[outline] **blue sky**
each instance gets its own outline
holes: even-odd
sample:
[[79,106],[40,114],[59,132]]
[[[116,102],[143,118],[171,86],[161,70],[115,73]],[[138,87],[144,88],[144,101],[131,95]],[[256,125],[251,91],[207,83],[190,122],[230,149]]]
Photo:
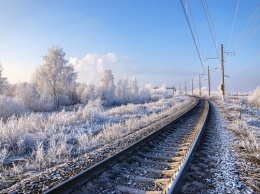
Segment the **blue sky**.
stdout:
[[[4,69],[4,74],[12,84],[21,81],[30,81],[33,72],[42,62],[42,56],[47,53],[47,49],[53,45],[59,45],[64,48],[67,60],[73,64],[78,72],[78,82],[96,83],[102,69],[112,69],[115,79],[126,76],[136,76],[140,85],[151,83],[156,86],[164,84],[177,86],[186,82],[190,84],[192,79],[197,79],[199,73],[202,73],[202,67],[179,0],[65,0],[61,1],[41,0],[0,0],[0,61]],[[225,74],[230,77],[226,79],[227,89],[231,91],[249,91],[260,85],[260,26],[241,49],[237,51],[235,56],[230,57],[225,54]],[[238,0],[207,0],[218,43],[224,45],[224,50],[228,51],[229,40]],[[204,12],[200,0],[192,0],[190,3],[201,48],[203,60],[209,57],[216,59],[217,55]],[[230,51],[235,44],[257,6],[260,4],[260,0],[240,0],[235,24],[230,43]],[[218,69],[211,73],[212,90],[217,90],[221,77],[221,71]],[[205,60],[205,67],[209,65],[211,69],[219,68],[220,64],[218,59]],[[202,86],[208,86],[204,76]],[[260,25],[260,20],[256,20],[255,26]],[[256,11],[256,16],[260,16],[260,10]],[[192,22],[189,11],[190,22]]]

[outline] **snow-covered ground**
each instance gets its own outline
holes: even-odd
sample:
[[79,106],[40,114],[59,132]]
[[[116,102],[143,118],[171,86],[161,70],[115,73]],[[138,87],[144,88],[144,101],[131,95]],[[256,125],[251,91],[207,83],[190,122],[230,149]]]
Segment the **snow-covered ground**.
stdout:
[[259,181],[260,173],[260,110],[256,108],[251,107],[247,102],[247,98],[241,97],[236,99],[236,101],[230,100],[225,101],[227,102],[222,102],[218,100],[214,102],[219,106],[222,113],[222,117],[224,118],[223,127],[227,129],[231,132],[232,137],[232,141],[231,146],[234,151],[236,158],[235,162],[239,169],[242,174],[240,177],[242,181],[243,181],[257,193],[260,193],[260,179]]
[[99,100],[89,102],[86,106],[75,111],[68,112],[64,111],[53,113],[36,113],[22,116],[19,118],[12,117],[8,119],[6,123],[0,122],[0,129],[1,133],[0,140],[0,170],[1,174],[0,179],[0,190],[5,184],[6,180],[10,181],[13,178],[20,180],[26,172],[35,173],[52,166],[69,161],[71,159],[99,148],[104,145],[141,129],[173,114],[188,106],[190,103],[194,102],[194,98],[180,96],[169,99],[164,99],[154,102],[143,104],[131,104],[104,110]]

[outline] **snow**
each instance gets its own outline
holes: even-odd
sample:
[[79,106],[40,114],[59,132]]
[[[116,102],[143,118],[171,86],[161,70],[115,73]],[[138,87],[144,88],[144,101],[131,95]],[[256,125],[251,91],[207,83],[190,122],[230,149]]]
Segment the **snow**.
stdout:
[[[155,122],[161,119],[173,114],[194,101],[194,99],[189,97],[180,96],[169,99],[162,99],[156,102],[152,102],[143,104],[130,104],[108,109],[104,109],[100,100],[90,101],[85,107],[81,107],[77,110],[68,112],[64,111],[49,113],[33,113],[24,115],[19,118],[12,117],[8,119],[6,123],[0,123],[0,129],[1,133],[0,140],[0,168],[3,173],[1,173],[0,182],[13,176],[30,171],[38,171],[67,161],[76,156],[86,153],[91,150],[113,141],[130,133]],[[3,165],[14,161],[18,157],[24,162],[12,164],[7,168]]]
[[[259,161],[260,123],[260,118],[259,111],[256,107],[252,107],[253,103],[249,101],[249,105],[242,96],[237,102],[219,102],[221,105],[222,115],[224,119],[223,122],[223,127],[228,129],[229,137],[227,137],[228,141],[232,150],[235,161],[232,163],[236,163],[239,169],[242,179],[250,188],[246,193],[253,193],[253,189],[259,191],[259,170],[257,173],[257,169],[259,169]],[[234,110],[240,113],[239,115],[234,117],[230,120],[230,114]],[[240,102],[243,100],[243,103]]]

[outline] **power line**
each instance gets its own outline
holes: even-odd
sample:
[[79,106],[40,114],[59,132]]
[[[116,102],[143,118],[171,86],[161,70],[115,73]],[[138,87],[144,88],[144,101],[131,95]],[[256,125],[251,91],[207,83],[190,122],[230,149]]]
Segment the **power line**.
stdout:
[[196,40],[197,42],[196,43],[198,44],[198,48],[201,56],[202,56],[202,53],[200,44],[198,35],[197,30],[193,16],[190,4],[189,5],[189,1],[187,1],[188,6],[192,20],[195,32],[196,36]]
[[[235,48],[239,47],[245,38],[248,33],[248,31],[244,36],[244,34],[247,30],[247,29],[250,25],[252,20],[254,19],[255,15],[260,7],[260,5],[258,5],[252,14],[245,27],[239,36],[239,37],[233,47],[232,50],[235,50]],[[255,21],[256,22],[252,25],[255,26],[253,25],[257,22]],[[251,25],[251,27],[250,30],[252,27]]]
[[256,31],[259,27],[260,25],[259,23],[258,25],[250,35],[245,41],[239,48],[237,48],[236,52],[240,50],[252,36]]
[[241,70],[247,66],[249,65],[247,64],[245,65],[244,65],[237,70],[237,71],[230,75],[228,76],[231,77],[235,75],[241,71]]
[[186,14],[188,14],[188,8],[189,0],[186,0]]
[[213,33],[215,40],[216,47],[217,49],[217,53],[219,54],[218,48],[218,44],[216,34],[213,23],[211,17],[211,16],[207,2],[207,0],[205,0],[206,7],[208,11],[210,21],[212,28]]
[[246,63],[246,65],[241,66],[238,68],[235,69],[237,70],[232,72],[234,73],[230,72],[233,73],[228,76],[231,77],[237,74],[238,73],[244,68],[249,65],[248,63],[249,59],[253,59],[251,60],[255,59],[260,56],[260,52],[256,53],[254,55],[249,57],[245,59],[242,63]]
[[198,55],[202,66],[204,72],[204,66],[201,56],[199,52],[198,46],[197,46],[193,32],[191,27],[187,13],[186,13],[184,5],[182,0],[180,0],[180,1],[184,14],[189,27],[189,29],[191,33],[193,39],[197,52]]
[[228,45],[228,49],[229,51],[230,42],[232,37],[234,26],[236,19],[236,17],[239,5],[240,1],[241,0],[238,0],[238,2],[236,8],[235,14],[233,22],[230,36]]
[[206,0],[205,1],[205,5],[207,6],[204,6],[204,4],[203,0],[201,0],[201,5],[202,3],[203,10],[205,14],[208,24],[211,34],[214,44],[216,50],[218,55],[218,58],[220,58],[220,57],[218,49],[218,44],[215,31],[214,28],[214,27],[211,17],[207,2]]
[[247,43],[248,37],[249,36],[251,37],[251,35],[249,35],[251,32],[252,30],[254,33],[256,28],[257,30],[258,26],[256,26],[257,23],[260,17],[259,15],[258,17],[251,26],[250,28],[247,32],[243,37],[239,44],[236,46],[234,50],[236,51],[240,48],[242,47],[240,46],[245,44],[246,41]]

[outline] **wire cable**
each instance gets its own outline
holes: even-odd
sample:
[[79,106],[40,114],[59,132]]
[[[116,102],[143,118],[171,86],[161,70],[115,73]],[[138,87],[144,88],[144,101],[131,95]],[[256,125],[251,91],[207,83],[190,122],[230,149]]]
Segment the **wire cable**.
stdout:
[[238,47],[238,45],[240,45],[244,38],[244,35],[243,37],[244,33],[248,30],[247,29],[249,26],[255,15],[260,7],[260,5],[258,5],[251,16],[247,23],[247,24],[242,32],[239,36],[239,37],[233,47],[232,50],[236,50],[234,49]]
[[260,17],[259,15],[258,17],[251,26],[250,28],[247,32],[243,37],[239,44],[236,46],[234,50],[237,51],[239,47],[240,49],[241,45],[244,45],[244,43],[248,38],[248,37],[252,30],[253,32],[254,30],[254,29]]
[[[241,72],[242,70],[243,69],[248,66],[249,66],[249,62],[248,64],[249,59],[257,59],[255,58],[260,57],[260,53],[259,52],[255,54],[254,55],[249,57],[245,59],[242,63],[247,63],[243,65],[236,69],[236,71],[232,71],[234,72],[230,75],[229,74],[229,78],[232,77],[237,74]],[[225,78],[226,80],[226,77]]]
[[[213,34],[215,39],[215,43],[217,47],[218,48],[218,43],[215,30],[214,27],[211,17],[211,16],[208,5],[207,0],[205,0],[206,8],[208,11],[208,13],[210,21],[212,28]],[[217,50],[218,53],[218,49]]]
[[186,0],[186,14],[188,14],[188,10],[189,0]]
[[[198,35],[197,30],[193,16],[190,4],[189,5],[189,1],[187,1],[188,6],[190,13],[192,21],[193,24],[196,37],[196,43],[197,43],[200,54],[202,57],[203,58],[200,44]],[[204,61],[205,63],[205,60]]]
[[258,24],[258,25],[250,35],[242,45],[235,50],[235,52],[239,51],[246,43],[253,35],[260,26],[260,24]]
[[233,22],[231,31],[228,45],[228,49],[229,51],[230,42],[232,38],[233,31],[236,19],[236,17],[239,5],[240,1],[241,0],[238,0],[238,2],[236,8],[235,14]]
[[[205,0],[206,8],[205,8],[203,0],[201,0],[201,5],[202,3],[203,10],[205,14],[208,24],[211,34],[214,44],[216,50],[218,55],[219,60],[220,58],[220,57],[218,49],[218,45],[215,33],[213,24],[212,19],[211,19],[209,10],[207,4],[206,0]],[[206,12],[208,11],[208,13]],[[207,8],[207,11],[206,10]]]
[[191,33],[193,39],[197,52],[198,55],[202,66],[204,72],[204,66],[201,56],[199,52],[198,46],[197,46],[193,32],[189,21],[188,15],[186,13],[184,5],[182,0],[180,0],[180,1],[184,14],[189,27],[189,29]]

